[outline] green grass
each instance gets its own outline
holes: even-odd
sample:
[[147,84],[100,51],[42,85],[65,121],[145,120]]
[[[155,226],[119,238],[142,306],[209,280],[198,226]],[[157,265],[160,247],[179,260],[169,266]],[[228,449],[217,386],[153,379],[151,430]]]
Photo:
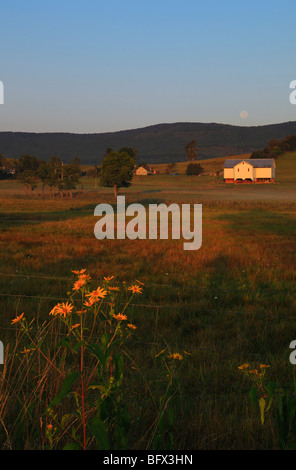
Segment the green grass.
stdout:
[[[23,312],[41,322],[59,299],[65,299],[73,284],[71,270],[87,268],[96,288],[103,276],[115,275],[119,281],[133,282],[137,279],[145,284],[143,294],[135,299],[128,312],[129,319],[138,326],[129,350],[135,370],[127,363],[125,382],[126,396],[133,423],[129,439],[129,448],[145,448],[149,440],[145,435],[155,418],[151,394],[156,400],[161,392],[160,369],[154,355],[166,346],[175,351],[188,351],[193,354],[181,371],[182,388],[178,397],[178,412],[174,430],[177,449],[274,449],[278,447],[275,415],[262,428],[257,410],[251,407],[248,394],[249,385],[236,368],[243,362],[266,363],[272,365],[268,372],[271,379],[282,384],[290,384],[296,374],[289,360],[289,343],[296,338],[295,315],[296,231],[296,154],[288,154],[277,160],[276,184],[256,185],[226,185],[219,178],[157,175],[151,177],[135,179],[131,187],[123,191],[128,202],[143,202],[146,206],[151,202],[203,203],[203,245],[197,252],[184,252],[181,240],[112,240],[98,241],[93,234],[95,221],[94,207],[101,202],[114,203],[112,189],[99,188],[96,192],[93,179],[83,180],[84,189],[71,200],[25,198],[22,187],[16,182],[0,182],[0,327],[1,341],[14,347],[15,333],[11,326],[11,319]],[[3,418],[9,433],[15,418],[13,400],[7,404]],[[4,431],[0,429],[1,447],[7,444]],[[31,447],[40,446],[37,437]]]

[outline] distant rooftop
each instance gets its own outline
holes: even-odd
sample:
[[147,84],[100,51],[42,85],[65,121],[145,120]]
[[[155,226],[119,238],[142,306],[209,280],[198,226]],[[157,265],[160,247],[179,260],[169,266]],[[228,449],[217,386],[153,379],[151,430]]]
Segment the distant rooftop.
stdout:
[[226,159],[224,164],[224,168],[232,168],[238,164],[243,161],[252,165],[253,167],[258,168],[266,168],[273,167],[274,165],[274,159]]

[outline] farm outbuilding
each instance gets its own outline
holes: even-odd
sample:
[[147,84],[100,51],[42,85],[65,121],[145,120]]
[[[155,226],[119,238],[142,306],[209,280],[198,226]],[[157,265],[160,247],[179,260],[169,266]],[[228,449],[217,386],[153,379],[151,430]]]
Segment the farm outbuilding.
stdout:
[[144,176],[148,175],[149,172],[148,171],[145,167],[141,166],[137,168],[135,172],[135,174],[139,176],[139,175],[143,176],[141,175],[146,175]]
[[250,159],[246,160],[232,159],[226,159],[224,165],[224,179],[225,183],[253,183],[270,182],[274,182],[275,178],[275,163],[274,159]]
[[141,167],[136,168],[135,173],[137,176],[145,176],[154,174],[158,173],[151,167],[147,168],[143,166],[139,166]]

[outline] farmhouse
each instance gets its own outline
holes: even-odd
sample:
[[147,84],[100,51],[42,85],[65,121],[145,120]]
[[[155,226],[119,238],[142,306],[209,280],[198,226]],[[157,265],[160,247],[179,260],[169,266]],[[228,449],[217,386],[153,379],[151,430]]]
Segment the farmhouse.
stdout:
[[274,182],[275,176],[275,163],[274,159],[251,159],[247,160],[231,159],[226,159],[224,165],[224,179],[225,183],[253,183],[270,182]]
[[150,167],[151,168],[145,168],[144,166],[140,166],[135,170],[135,174],[138,176],[145,176],[149,175],[154,174],[154,170]]

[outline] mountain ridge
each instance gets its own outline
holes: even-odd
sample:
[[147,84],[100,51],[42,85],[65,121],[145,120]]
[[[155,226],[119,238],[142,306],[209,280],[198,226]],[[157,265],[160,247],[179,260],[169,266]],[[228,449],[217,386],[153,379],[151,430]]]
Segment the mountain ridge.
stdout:
[[234,155],[246,153],[250,153],[263,147],[272,139],[279,139],[296,134],[296,121],[288,121],[283,123],[269,124],[257,126],[235,126],[230,124],[183,122],[154,124],[145,127],[111,132],[97,133],[46,132],[28,132],[0,131],[0,152],[6,157],[16,158],[27,153],[35,155],[46,160],[52,155],[60,156],[64,162],[69,162],[77,155],[81,160],[82,164],[100,164],[108,147],[118,150],[123,146],[137,148],[139,161],[145,161],[150,164],[186,161],[185,145],[192,140],[196,140],[199,148],[198,159],[204,159]]

